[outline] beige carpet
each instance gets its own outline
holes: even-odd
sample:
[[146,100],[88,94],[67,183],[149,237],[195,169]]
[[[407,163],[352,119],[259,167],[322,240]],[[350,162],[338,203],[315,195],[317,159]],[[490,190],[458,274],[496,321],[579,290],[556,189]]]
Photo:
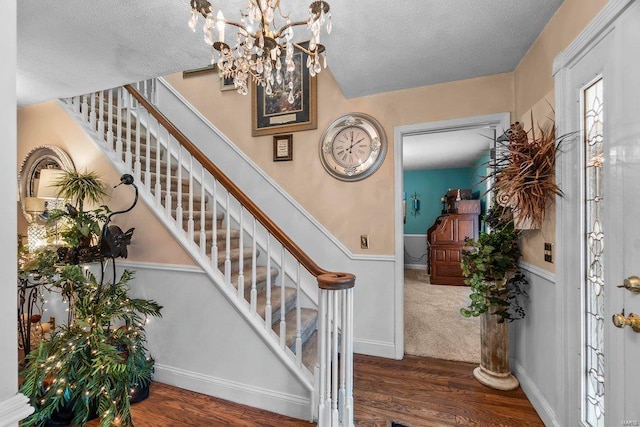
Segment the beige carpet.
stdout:
[[469,305],[469,288],[465,286],[453,286],[433,285],[429,284],[429,277],[424,270],[405,270],[404,300],[405,324],[405,354],[476,363],[480,363],[480,346],[479,323],[478,318],[465,318],[459,313],[460,308]]

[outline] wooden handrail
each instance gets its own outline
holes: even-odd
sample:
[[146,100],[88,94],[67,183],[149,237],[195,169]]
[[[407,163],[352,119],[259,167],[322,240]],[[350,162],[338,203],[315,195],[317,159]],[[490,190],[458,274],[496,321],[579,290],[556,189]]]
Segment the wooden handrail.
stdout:
[[251,213],[257,221],[263,225],[276,240],[282,244],[306,270],[316,277],[320,288],[330,290],[335,290],[352,288],[355,284],[355,277],[352,273],[331,272],[321,268],[281,229],[196,146],[172,123],[132,86],[129,84],[124,86],[129,93],[141,104],[145,107],[150,114],[219,182],[223,185],[227,191],[235,197],[245,209]]

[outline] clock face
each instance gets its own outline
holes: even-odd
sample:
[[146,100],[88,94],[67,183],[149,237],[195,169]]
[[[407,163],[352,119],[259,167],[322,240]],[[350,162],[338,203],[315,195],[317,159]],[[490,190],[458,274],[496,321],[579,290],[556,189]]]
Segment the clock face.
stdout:
[[365,178],[373,173],[378,169],[385,157],[387,146],[386,137],[381,126],[374,118],[362,113],[353,113],[341,117],[332,122],[324,133],[320,143],[320,157],[325,170],[335,178],[346,181],[357,181]]
[[336,162],[345,168],[358,166],[367,161],[371,153],[371,139],[368,133],[363,129],[356,126],[343,129],[339,132],[334,139],[332,149],[332,155]]

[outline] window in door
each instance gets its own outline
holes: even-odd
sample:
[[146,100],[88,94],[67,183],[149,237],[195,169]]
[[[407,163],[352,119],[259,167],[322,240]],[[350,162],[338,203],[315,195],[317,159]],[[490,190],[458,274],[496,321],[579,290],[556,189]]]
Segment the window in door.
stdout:
[[586,235],[584,251],[585,255],[584,306],[583,362],[584,366],[583,388],[585,397],[583,419],[586,425],[594,427],[604,426],[604,310],[604,281],[603,262],[605,234],[602,225],[604,197],[603,192],[603,169],[604,165],[603,134],[603,80],[601,78],[583,89],[582,98],[583,111],[582,118],[584,141],[584,224]]

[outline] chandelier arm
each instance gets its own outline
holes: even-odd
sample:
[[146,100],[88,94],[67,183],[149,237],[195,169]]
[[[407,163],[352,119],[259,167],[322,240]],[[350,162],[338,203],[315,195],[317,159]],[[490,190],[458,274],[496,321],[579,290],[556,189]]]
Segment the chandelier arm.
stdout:
[[312,51],[304,47],[298,43],[294,43],[296,42],[292,43],[293,46],[301,51],[307,55],[311,56],[315,54],[316,52],[317,51]]
[[250,34],[245,25],[232,21],[226,20],[228,19],[217,19],[215,20],[220,21],[226,24],[237,27],[243,30],[249,34]]
[[296,22],[288,23],[281,27],[279,31],[275,36],[275,38],[279,38],[283,36],[284,30],[285,32],[288,28],[303,25],[307,25],[307,21],[298,21]]

